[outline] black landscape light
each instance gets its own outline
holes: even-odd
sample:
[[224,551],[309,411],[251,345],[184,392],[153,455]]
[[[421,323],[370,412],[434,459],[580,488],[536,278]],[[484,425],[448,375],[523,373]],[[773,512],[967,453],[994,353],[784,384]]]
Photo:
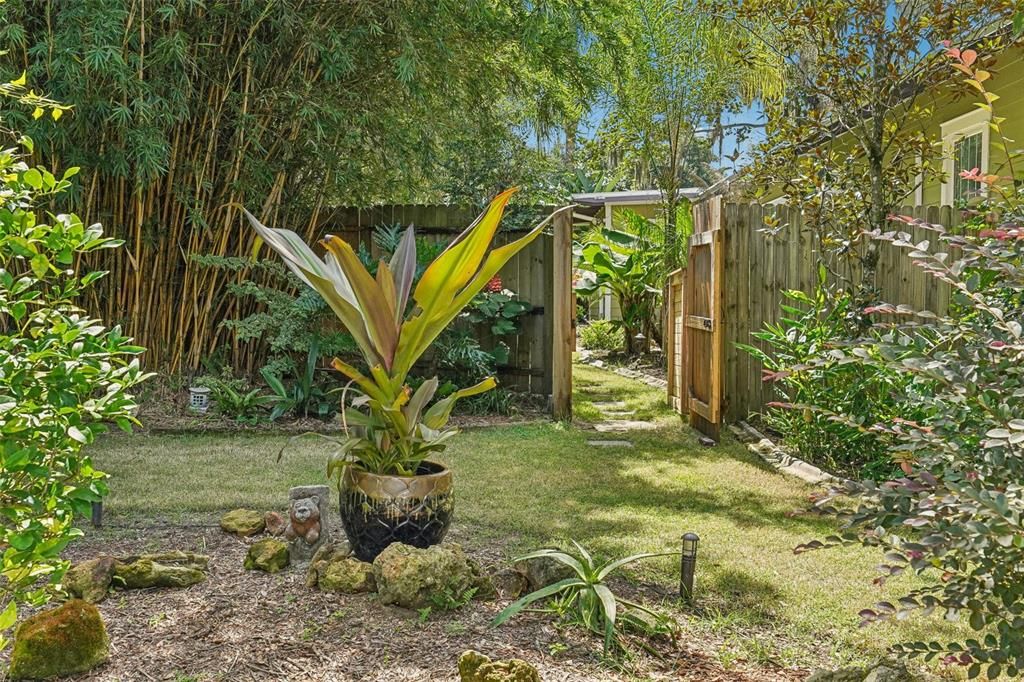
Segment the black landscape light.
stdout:
[[692,532],[688,532],[682,536],[681,568],[680,589],[680,597],[687,602],[692,602],[693,595],[694,577],[699,539],[698,535]]

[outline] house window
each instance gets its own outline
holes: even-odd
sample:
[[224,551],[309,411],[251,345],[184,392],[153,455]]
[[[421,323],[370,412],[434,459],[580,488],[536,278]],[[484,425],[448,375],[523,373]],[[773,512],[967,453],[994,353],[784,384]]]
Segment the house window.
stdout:
[[942,188],[942,204],[955,205],[978,195],[983,189],[980,183],[959,177],[962,172],[978,169],[983,173],[988,173],[989,153],[989,136],[991,112],[979,109],[941,124],[943,143],[945,177]]

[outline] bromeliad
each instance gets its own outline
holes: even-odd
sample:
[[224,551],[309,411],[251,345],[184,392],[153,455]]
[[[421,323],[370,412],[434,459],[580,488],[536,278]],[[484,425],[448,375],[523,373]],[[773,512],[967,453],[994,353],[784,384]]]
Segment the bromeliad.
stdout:
[[497,382],[492,376],[475,385],[457,391],[429,406],[439,385],[436,378],[424,381],[414,393],[406,383],[410,370],[437,337],[516,253],[535,240],[553,216],[542,222],[524,236],[499,248],[490,248],[506,205],[515,190],[511,188],[494,198],[484,212],[431,263],[413,289],[416,266],[416,242],[412,226],[406,230],[390,262],[381,261],[375,277],[370,275],[349,243],[329,234],[321,243],[328,251],[321,260],[293,231],[267,227],[246,210],[245,214],[261,239],[280,254],[289,268],[302,280],[321,295],[356,341],[369,369],[367,374],[335,357],[332,363],[361,393],[342,414],[345,436],[328,466],[328,475],[338,475],[346,463],[376,474],[413,475],[429,453],[440,451],[457,430],[446,425],[457,400],[495,388]]

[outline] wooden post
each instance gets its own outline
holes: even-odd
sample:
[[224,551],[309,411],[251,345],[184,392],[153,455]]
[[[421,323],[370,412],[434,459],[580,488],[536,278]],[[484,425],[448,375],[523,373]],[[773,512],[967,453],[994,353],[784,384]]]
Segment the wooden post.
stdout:
[[552,412],[555,419],[568,421],[572,416],[572,366],[573,340],[572,322],[575,315],[572,282],[572,211],[562,211],[555,216],[553,223],[553,277],[552,390]]

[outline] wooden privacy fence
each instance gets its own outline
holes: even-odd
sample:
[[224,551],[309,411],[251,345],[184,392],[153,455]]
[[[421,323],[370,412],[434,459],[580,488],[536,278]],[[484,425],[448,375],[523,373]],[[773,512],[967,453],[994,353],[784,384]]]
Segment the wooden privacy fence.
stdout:
[[[669,366],[668,400],[680,413],[694,415],[693,401],[717,397],[718,421],[701,430],[714,434],[722,421],[735,421],[764,410],[767,403],[780,398],[763,379],[762,363],[736,346],[741,343],[771,350],[751,334],[780,321],[785,290],[815,291],[819,279],[817,245],[798,208],[725,202],[719,196],[694,205],[694,228],[687,267],[670,274],[666,289],[669,322],[665,341]],[[950,287],[917,268],[905,250],[880,241],[877,281],[882,301],[943,313],[949,308]],[[899,213],[951,228],[958,224],[958,213],[950,207],[904,207]],[[898,223],[892,229],[909,233],[916,244],[927,239],[934,245],[935,234],[921,227]],[[716,415],[714,404],[708,413]],[[706,327],[713,333],[700,333]]]

